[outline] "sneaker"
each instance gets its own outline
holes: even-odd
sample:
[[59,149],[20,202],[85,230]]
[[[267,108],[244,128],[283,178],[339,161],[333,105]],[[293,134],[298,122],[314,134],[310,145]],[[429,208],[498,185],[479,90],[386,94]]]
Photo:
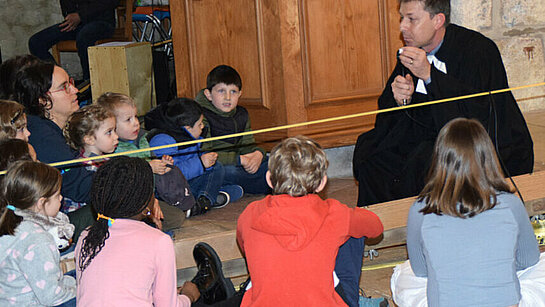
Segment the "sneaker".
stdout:
[[360,295],[359,298],[359,307],[388,307],[389,305],[388,301],[385,297],[377,298],[365,297]]
[[243,188],[239,185],[225,185],[220,188],[216,202],[216,203],[213,208],[215,209],[224,207],[231,202],[235,202],[241,198],[242,198],[244,192]]
[[216,302],[222,301],[231,297],[235,294],[235,290],[231,280],[224,277],[222,270],[222,265],[220,259],[212,247],[206,243],[200,242],[195,245],[193,252],[194,259],[197,265],[198,271],[195,277],[190,281],[196,284],[201,294],[201,299],[204,304],[212,304]]
[[207,212],[212,206],[211,207],[211,202],[206,196],[202,195],[201,196],[200,195],[192,208],[186,211],[186,218],[188,218],[192,216],[201,215]]

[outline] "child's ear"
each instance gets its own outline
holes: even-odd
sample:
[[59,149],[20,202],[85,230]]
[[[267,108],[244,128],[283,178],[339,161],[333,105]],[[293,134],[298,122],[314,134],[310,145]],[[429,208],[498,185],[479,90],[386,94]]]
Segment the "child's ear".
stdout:
[[204,94],[209,101],[212,101],[212,97],[211,93],[209,89],[205,89],[204,92]]
[[42,197],[40,198],[39,198],[36,204],[35,212],[45,212],[45,203],[47,202],[47,198],[43,197]]
[[269,170],[266,173],[266,181],[268,185],[271,189],[275,189],[274,188],[271,181],[271,174]]
[[324,189],[327,183],[327,175],[325,175],[322,179],[319,186],[318,187],[315,191],[315,193],[319,193],[320,192]]
[[95,145],[96,140],[94,136],[95,135],[86,135],[85,137],[84,135],[83,141],[85,144],[93,146],[94,145]]

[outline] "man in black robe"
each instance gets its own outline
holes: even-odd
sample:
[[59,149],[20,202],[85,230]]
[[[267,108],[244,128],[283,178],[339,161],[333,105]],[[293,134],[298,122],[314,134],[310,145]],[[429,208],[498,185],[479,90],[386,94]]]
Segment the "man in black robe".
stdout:
[[[450,120],[458,117],[475,118],[482,123],[499,150],[499,156],[506,175],[513,176],[531,172],[533,168],[533,143],[524,119],[511,92],[428,106],[381,114],[376,117],[375,129],[359,136],[355,149],[353,163],[355,176],[359,183],[358,205],[363,206],[416,195],[424,185],[434,143],[440,129]],[[378,102],[379,109],[393,108],[404,103],[411,104],[446,98],[507,88],[508,84],[505,69],[498,49],[494,42],[477,32],[449,23],[449,14],[441,6],[450,8],[449,1],[401,0],[400,10],[401,16],[400,29],[406,44],[399,55],[397,64]]]
[[[533,144],[524,119],[510,91],[509,92],[481,97],[386,113],[377,115],[375,129],[359,136],[354,153],[354,174],[359,183],[358,205],[363,206],[417,195],[423,186],[438,132],[450,120],[459,117],[475,118],[483,124],[497,147],[507,175],[513,176],[533,171]],[[397,64],[378,102],[379,109],[386,109],[405,104],[411,104],[475,93],[508,88],[506,73],[497,46],[489,39],[474,31],[449,23],[450,0],[400,0],[400,29],[406,44],[399,55]],[[364,239],[350,238],[339,250],[335,269],[345,294],[345,300],[349,306],[357,306],[358,292],[364,243]]]

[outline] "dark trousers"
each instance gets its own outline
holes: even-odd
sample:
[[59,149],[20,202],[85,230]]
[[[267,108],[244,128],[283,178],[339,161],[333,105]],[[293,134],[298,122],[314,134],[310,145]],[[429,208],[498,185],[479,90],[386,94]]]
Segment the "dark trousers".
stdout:
[[270,189],[266,182],[265,175],[268,169],[268,158],[264,157],[260,166],[256,173],[253,174],[247,173],[241,165],[225,165],[225,178],[224,183],[227,185],[240,185],[244,189],[244,193],[257,194],[270,194]]
[[207,170],[201,175],[196,177],[189,180],[188,181],[192,193],[197,200],[200,196],[206,196],[211,202],[211,204],[215,204],[220,187],[223,185],[225,174],[224,166],[220,163],[216,162],[213,167]]
[[340,284],[344,293],[343,299],[344,299],[348,306],[353,307],[359,306],[359,283],[361,272],[364,248],[365,237],[360,238],[349,238],[340,248],[336,260],[335,271],[340,281]]
[[81,65],[84,79],[89,79],[89,65],[87,48],[94,45],[98,40],[110,38],[114,32],[114,25],[106,21],[98,20],[84,24],[80,24],[75,30],[67,32],[61,32],[58,24],[49,27],[33,35],[29,40],[29,47],[30,53],[43,60],[54,62],[54,58],[49,51],[51,47],[60,41],[69,40],[76,40],[76,44]]

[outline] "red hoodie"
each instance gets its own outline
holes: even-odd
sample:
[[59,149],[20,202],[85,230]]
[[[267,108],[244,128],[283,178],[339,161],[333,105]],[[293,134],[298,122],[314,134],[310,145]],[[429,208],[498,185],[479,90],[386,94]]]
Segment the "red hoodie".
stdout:
[[318,195],[312,194],[301,197],[294,197],[284,195],[270,195],[259,201],[251,203],[239,217],[237,228],[237,242],[245,255],[253,286],[245,294],[241,306],[347,306],[334,289],[333,274],[338,248],[350,237],[376,237],[384,231],[381,221],[373,212],[360,208],[350,208],[334,199],[322,200]]

